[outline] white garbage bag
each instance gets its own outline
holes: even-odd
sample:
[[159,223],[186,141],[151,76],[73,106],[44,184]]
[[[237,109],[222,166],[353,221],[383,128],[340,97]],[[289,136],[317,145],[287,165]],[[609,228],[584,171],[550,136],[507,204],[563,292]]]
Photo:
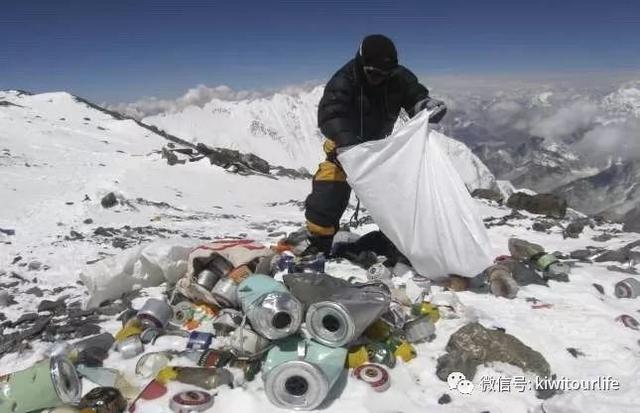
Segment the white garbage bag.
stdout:
[[441,148],[440,135],[429,131],[428,113],[424,110],[390,137],[382,140],[367,142],[348,148],[337,156],[347,175],[347,180],[376,223],[383,232],[410,260],[417,272],[432,279],[444,278],[451,273],[471,278],[492,264],[490,240],[472,199],[451,161]]
[[189,254],[197,244],[193,243],[185,245],[185,241],[176,241],[162,240],[143,246],[130,249],[118,255],[103,260],[88,266],[81,272],[80,277],[88,292],[89,297],[84,303],[84,308],[93,308],[99,306],[101,302],[119,297],[126,292],[152,286],[157,286],[165,282],[175,284],[187,271]]

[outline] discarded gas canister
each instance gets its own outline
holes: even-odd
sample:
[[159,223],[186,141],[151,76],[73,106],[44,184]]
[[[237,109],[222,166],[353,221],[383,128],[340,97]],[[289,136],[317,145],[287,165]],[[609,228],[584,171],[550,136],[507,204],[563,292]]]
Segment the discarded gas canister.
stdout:
[[135,336],[131,336],[119,342],[117,346],[118,351],[124,359],[132,358],[140,354],[144,351],[144,346],[141,340],[140,336],[136,335]]
[[400,340],[402,341],[396,342],[391,346],[390,346],[393,350],[396,357],[401,359],[405,362],[408,362],[417,357],[417,352],[415,348],[412,344],[405,340]]
[[623,314],[616,318],[616,320],[622,322],[623,325],[634,330],[640,330],[640,323],[633,317],[629,315]]
[[179,393],[173,396],[170,402],[170,407],[173,412],[178,413],[188,413],[199,412],[207,410],[213,406],[214,400],[213,396],[206,392],[196,390],[192,390]]
[[207,291],[211,291],[220,278],[220,274],[214,272],[208,269],[204,269],[197,275],[196,279],[196,283]]
[[347,364],[346,364],[348,368],[354,368],[369,362],[369,354],[365,345],[360,345],[349,348],[347,358]]
[[154,327],[158,329],[165,329],[173,317],[173,309],[166,301],[159,299],[155,299],[148,299],[138,313],[137,318],[145,325]]
[[[171,369],[173,374],[168,376],[172,379],[184,384],[187,384],[199,387],[203,389],[210,390],[225,385],[232,387],[234,382],[232,374],[227,369],[223,368],[186,367],[168,367],[163,370]],[[160,372],[158,377],[162,376],[162,372]]]
[[173,312],[173,316],[171,322],[171,324],[177,327],[182,327],[184,324],[193,319],[195,312],[195,308],[194,304],[188,301],[182,301],[174,305]]
[[408,342],[413,343],[417,343],[430,340],[434,337],[435,333],[435,327],[432,321],[427,317],[419,317],[408,321],[404,326],[404,331]]
[[297,258],[287,263],[287,272],[291,274],[292,273],[313,272],[316,273],[324,273],[326,260],[323,254],[318,254],[317,256],[308,258]]
[[242,322],[243,318],[243,314],[239,311],[233,309],[225,308],[220,310],[218,314],[213,320],[212,324],[214,329],[218,335],[227,335],[234,330],[239,327]]
[[232,279],[227,277],[223,277],[216,284],[211,292],[217,303],[222,307],[227,307],[234,308],[238,307],[238,301],[237,294],[238,284]]
[[329,392],[343,372],[347,354],[347,350],[342,347],[335,348],[326,346],[311,340],[304,339],[294,336],[280,341],[269,352],[263,365],[263,378],[267,396],[272,403],[278,407],[297,410],[312,410],[319,406],[327,397]]
[[373,281],[390,280],[393,275],[390,269],[386,267],[383,263],[378,263],[371,266],[367,271],[367,280]]
[[162,331],[158,329],[153,327],[149,327],[140,333],[140,340],[141,340],[143,344],[149,344],[151,343],[158,337],[162,334]]
[[66,357],[54,357],[43,360],[24,370],[0,376],[0,413],[23,413],[56,407],[66,404],[72,404],[78,402],[82,393],[82,383],[72,363]]
[[629,277],[615,284],[615,293],[616,297],[621,298],[635,298],[640,296],[640,282],[638,279]]
[[205,332],[194,331],[190,333],[187,345],[187,349],[198,350],[205,350],[211,346],[214,336],[215,335]]
[[265,337],[272,340],[282,338],[297,332],[303,320],[303,304],[291,294],[283,284],[266,275],[254,274],[238,285],[238,298],[245,313],[255,331]]
[[79,409],[91,409],[92,412],[99,413],[123,413],[127,407],[127,402],[118,389],[111,387],[99,387],[93,389],[85,395],[82,398],[79,404]]
[[210,349],[204,351],[199,359],[198,364],[200,367],[215,368],[225,367],[234,357],[232,353],[228,351],[216,350]]
[[394,354],[389,347],[382,343],[371,343],[366,346],[368,354],[369,361],[373,363],[381,364],[391,368],[395,367],[396,363],[396,358]]
[[365,364],[354,369],[353,375],[358,379],[363,381],[370,385],[373,390],[377,392],[383,392],[389,389],[390,385],[390,378],[388,372],[384,367],[374,364]]
[[339,347],[346,345],[360,337],[365,330],[384,313],[389,309],[390,299],[390,293],[386,285],[373,285],[355,286],[343,289],[332,295],[330,300],[317,302],[310,305],[307,311],[306,320],[306,325],[310,335],[317,341],[328,346]]
[[414,316],[427,316],[433,323],[437,322],[440,318],[439,308],[428,302],[421,302],[423,303],[414,304],[411,308],[411,314]]

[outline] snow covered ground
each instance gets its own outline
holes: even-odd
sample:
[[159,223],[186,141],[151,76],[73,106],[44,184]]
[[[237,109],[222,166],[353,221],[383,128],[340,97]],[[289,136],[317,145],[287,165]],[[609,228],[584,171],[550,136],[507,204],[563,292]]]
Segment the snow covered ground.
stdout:
[[[203,161],[169,167],[157,151],[166,141],[131,121],[116,119],[78,103],[68,94],[21,95],[0,91],[0,99],[20,106],[0,105],[0,228],[14,230],[15,235],[0,234],[0,289],[13,295],[18,304],[0,310],[10,321],[35,310],[40,300],[68,296],[68,302],[85,299],[84,288],[77,284],[79,272],[94,260],[124,252],[120,247],[139,242],[146,243],[164,237],[179,244],[196,243],[217,237],[244,236],[269,244],[279,239],[278,232],[294,231],[304,220],[298,201],[303,201],[310,187],[310,181],[234,175]],[[384,393],[375,393],[361,382],[349,378],[337,399],[323,408],[325,412],[377,413],[400,412],[635,412],[640,411],[640,332],[625,327],[614,319],[624,313],[640,318],[640,299],[616,299],[612,286],[627,275],[607,270],[607,264],[575,263],[568,283],[550,282],[550,286],[523,286],[514,301],[465,291],[456,294],[469,311],[465,318],[437,321],[436,340],[417,346],[419,358],[391,370],[392,389]],[[436,360],[442,353],[451,334],[473,319],[490,328],[500,327],[546,357],[554,374],[571,379],[591,379],[607,375],[621,382],[619,391],[568,391],[545,401],[537,399],[533,392],[480,392],[481,377],[489,375],[516,376],[524,374],[513,366],[501,365],[480,368],[473,381],[477,389],[470,395],[459,394],[435,376]],[[620,229],[614,225],[586,229],[578,239],[563,239],[560,227],[545,233],[531,231],[532,214],[489,229],[494,255],[508,254],[507,240],[514,236],[544,245],[548,251],[568,252],[590,246],[614,249],[638,239],[637,234],[615,233],[610,241],[600,242],[590,239],[604,230]],[[220,389],[211,412],[236,411],[279,411],[268,402],[260,378],[240,388]],[[0,375],[28,366],[38,359],[46,345],[34,341],[32,350],[0,357]],[[331,262],[326,272],[339,277],[364,277],[364,271],[349,264]],[[114,352],[105,365],[123,370],[133,383],[133,361],[124,361]],[[509,209],[477,201],[484,217],[509,215]],[[124,202],[108,210],[102,207],[99,200],[109,192],[115,192]],[[170,412],[165,399],[140,407],[143,412]],[[121,242],[114,243],[114,238],[94,233],[100,227],[118,229]],[[157,349],[185,346],[181,339],[159,342]],[[36,285],[45,292],[41,299],[24,291]],[[120,326],[114,319],[102,327],[113,334]],[[566,348],[577,348],[583,355],[574,358]],[[439,405],[438,401],[445,392],[452,402]],[[158,295],[162,288],[151,288],[145,294]],[[17,280],[14,273],[26,280],[5,288]],[[357,229],[364,233],[374,228],[370,225]],[[604,286],[604,296],[592,284]],[[137,298],[133,304],[140,305],[145,298]]]

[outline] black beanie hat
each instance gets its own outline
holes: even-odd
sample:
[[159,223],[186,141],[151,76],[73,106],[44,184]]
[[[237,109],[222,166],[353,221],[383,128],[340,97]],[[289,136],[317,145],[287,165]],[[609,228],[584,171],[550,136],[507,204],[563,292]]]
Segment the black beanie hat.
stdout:
[[376,34],[366,36],[361,43],[358,54],[361,58],[364,66],[372,66],[384,70],[390,70],[395,68],[398,64],[397,51],[392,40],[385,36],[380,34]]

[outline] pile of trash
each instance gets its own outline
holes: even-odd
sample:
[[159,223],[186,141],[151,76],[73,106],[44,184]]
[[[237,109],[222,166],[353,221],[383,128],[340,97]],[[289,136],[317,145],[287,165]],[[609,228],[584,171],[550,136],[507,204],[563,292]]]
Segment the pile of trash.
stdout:
[[[432,280],[417,274],[397,250],[388,245],[381,255],[362,249],[362,238],[345,231],[337,234],[333,252],[351,258],[367,270],[367,280],[337,278],[325,273],[325,255],[301,256],[308,244],[304,237],[294,233],[271,248],[250,240],[220,240],[189,250],[185,270],[162,298],[150,298],[137,310],[129,309],[118,316],[122,326],[115,335],[104,333],[72,344],[61,342],[49,347],[44,359],[29,368],[1,377],[0,413],[24,413],[46,409],[51,412],[113,413],[142,411],[145,404],[169,396],[169,408],[176,413],[205,411],[212,406],[219,386],[239,387],[261,375],[267,398],[277,407],[308,411],[321,407],[337,395],[348,374],[366,383],[376,392],[385,392],[391,385],[389,369],[393,369],[399,359],[406,363],[417,357],[416,344],[434,340],[437,320],[460,317],[466,310],[453,292],[432,293]],[[451,276],[444,286],[451,290],[471,290],[514,299],[519,285],[546,284],[549,279],[566,281],[571,267],[538,245],[514,238],[509,241],[510,256],[497,257],[495,264],[473,278]],[[453,335],[446,349],[450,352],[438,360],[438,377],[444,381],[453,371],[462,371],[472,378],[476,365],[498,360],[549,374],[549,366],[542,356],[512,337],[471,322]],[[487,358],[462,353],[475,349],[464,342],[485,348],[481,340],[502,342],[501,349],[518,348],[517,354],[482,352]],[[640,283],[632,277],[615,286],[618,297],[637,297],[640,293]],[[104,367],[103,362],[115,351],[122,360],[136,360],[134,372]],[[182,340],[182,348],[158,345],[166,337]],[[83,396],[83,378],[97,386]]]

